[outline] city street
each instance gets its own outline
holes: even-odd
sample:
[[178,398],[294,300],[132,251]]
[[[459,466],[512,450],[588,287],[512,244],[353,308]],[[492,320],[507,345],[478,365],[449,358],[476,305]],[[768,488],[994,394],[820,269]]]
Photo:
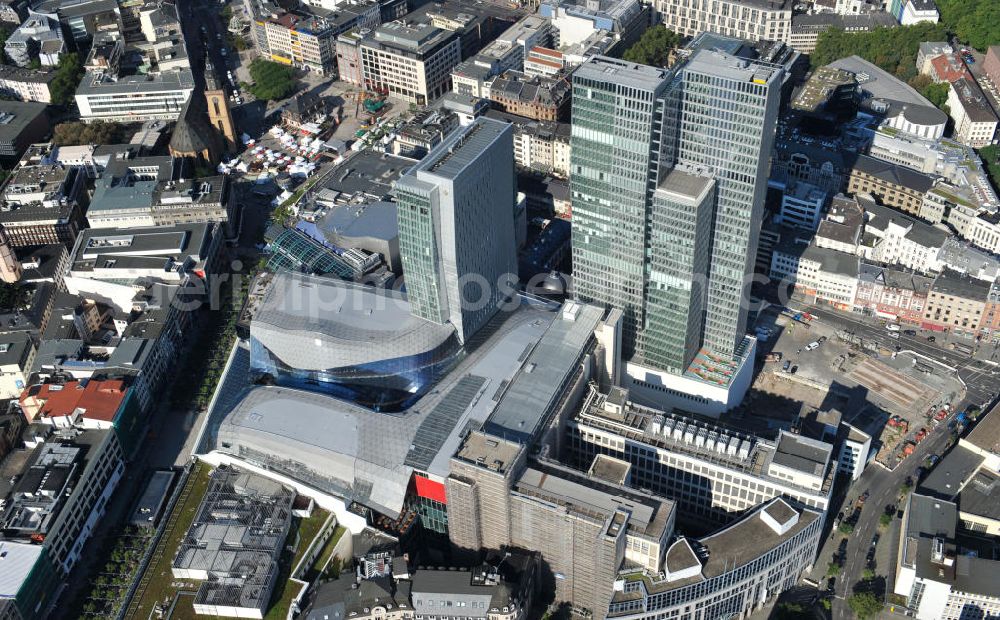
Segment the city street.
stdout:
[[[894,349],[898,345],[902,351],[910,351],[955,369],[967,388],[966,404],[982,405],[990,400],[997,391],[997,379],[1000,374],[1000,366],[989,358],[995,352],[992,344],[980,344],[976,356],[972,357],[955,350],[948,349],[947,345],[953,341],[971,346],[975,344],[968,339],[918,329],[916,337],[900,333],[898,339],[892,337],[882,324],[873,319],[829,309],[824,306],[809,305],[801,309],[813,314],[820,320],[839,329],[850,331],[864,339],[876,341],[885,348]],[[936,338],[934,343],[926,341],[930,334]]]
[[[875,464],[870,465],[862,476],[847,491],[843,507],[831,507],[831,515],[843,510],[846,518],[850,514],[855,500],[867,490],[869,495],[852,534],[846,537],[847,545],[844,565],[836,583],[831,615],[835,620],[847,620],[854,617],[846,601],[862,579],[873,537],[879,532],[880,538],[874,557],[875,582],[878,593],[887,597],[894,581],[899,522],[896,518],[890,527],[880,532],[879,519],[888,505],[896,505],[900,489],[908,477],[916,478],[916,470],[932,454],[941,454],[949,443],[950,433],[948,424],[942,423],[932,429],[929,437],[917,445],[914,453],[892,471]],[[926,337],[930,332],[917,331],[917,337],[901,335],[898,340],[890,336],[885,327],[874,320],[815,306],[791,306],[817,316],[816,320],[880,343],[884,347],[892,349],[898,344],[903,351],[909,350],[955,369],[967,387],[967,393],[960,403],[952,403],[954,413],[973,405],[983,406],[989,403],[996,393],[998,369],[988,362],[947,349],[948,338],[937,333],[935,343],[927,342]],[[820,584],[820,589],[825,591],[827,566],[833,559],[844,537],[836,531],[831,531],[819,553],[810,577]]]
[[[127,466],[127,470],[85,548],[81,561],[65,583],[57,607],[51,615],[55,618],[75,618],[79,609],[73,606],[86,595],[98,563],[104,561],[107,552],[114,544],[119,527],[128,516],[152,471],[184,464],[190,459],[195,438],[204,412],[171,409],[169,396],[174,389],[185,389],[169,382],[161,388],[163,396],[157,408],[149,413],[149,425],[144,442]],[[204,66],[200,40],[200,25],[204,23],[213,41],[215,32],[225,33],[225,29],[219,27],[216,6],[204,1],[181,0],[178,10],[191,52],[192,68],[199,89],[204,85]],[[250,194],[249,187],[238,183],[235,188],[237,199],[244,207],[240,239],[237,248],[228,248],[231,258],[239,257],[246,261],[255,261],[258,253],[255,245],[269,214],[269,200]],[[178,356],[179,363],[192,354],[198,343],[189,340]],[[228,267],[230,258],[224,258],[219,264]],[[213,62],[222,59],[215,48]]]

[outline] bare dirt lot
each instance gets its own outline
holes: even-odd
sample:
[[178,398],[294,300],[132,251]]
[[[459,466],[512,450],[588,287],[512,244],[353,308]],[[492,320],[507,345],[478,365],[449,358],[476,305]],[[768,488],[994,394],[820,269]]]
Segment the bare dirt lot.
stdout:
[[845,421],[870,434],[883,465],[894,466],[905,443],[913,440],[919,429],[933,427],[933,414],[958,396],[962,388],[952,373],[909,354],[883,349],[875,351],[864,350],[840,338],[836,329],[808,317],[799,320],[771,311],[760,315],[757,324],[771,331],[761,344],[761,360],[768,353],[781,353],[781,360],[764,363],[756,378],[745,406],[733,416],[739,424],[759,432],[792,426],[797,418],[815,410],[821,411],[838,410]]

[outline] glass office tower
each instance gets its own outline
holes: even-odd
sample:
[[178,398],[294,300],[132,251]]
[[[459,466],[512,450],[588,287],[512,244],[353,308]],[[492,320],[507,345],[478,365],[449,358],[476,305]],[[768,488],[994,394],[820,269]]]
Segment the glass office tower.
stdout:
[[400,254],[409,301],[414,315],[438,323],[452,323],[463,343],[489,321],[514,290],[517,279],[517,254],[514,219],[516,189],[513,159],[513,130],[511,124],[486,118],[479,118],[467,127],[458,130],[446,138],[396,182]]
[[666,70],[603,57],[593,58],[574,72],[571,148],[571,181],[573,220],[573,283],[577,297],[624,309],[623,352],[631,361],[674,375],[686,375],[725,386],[738,363],[727,363],[744,355],[747,308],[743,302],[745,275],[752,273],[767,184],[768,162],[778,113],[782,68],[710,50],[700,50],[676,69]]

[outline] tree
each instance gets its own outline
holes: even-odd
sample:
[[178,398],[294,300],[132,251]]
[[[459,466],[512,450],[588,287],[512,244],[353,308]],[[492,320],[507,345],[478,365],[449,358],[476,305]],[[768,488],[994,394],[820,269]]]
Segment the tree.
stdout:
[[939,0],[937,3],[942,23],[960,39],[973,47],[985,52],[988,47],[1000,42],[1000,4],[993,0]]
[[854,526],[850,523],[845,521],[840,524],[838,531],[848,537],[854,530]]
[[53,142],[58,145],[63,146],[94,144],[113,144],[125,142],[127,126],[117,123],[99,121],[94,123],[74,122],[62,123],[54,127],[53,134]]
[[811,620],[814,616],[807,608],[800,604],[792,602],[782,602],[777,605],[772,618],[776,620]]
[[943,25],[923,22],[912,26],[892,28],[879,28],[865,32],[846,32],[840,29],[831,28],[820,34],[815,52],[810,56],[813,67],[823,66],[843,57],[857,55],[901,79],[907,81],[918,75],[915,63],[920,43],[926,41],[947,41],[947,30]]
[[70,53],[62,56],[54,73],[54,77],[50,85],[51,100],[53,104],[66,105],[72,101],[77,87],[84,73],[81,61],[77,53]]
[[872,592],[861,592],[851,595],[847,600],[850,609],[854,612],[855,616],[861,620],[877,616],[883,610],[883,604]]
[[929,100],[932,104],[940,109],[945,109],[947,101],[949,89],[949,84],[944,82],[940,83],[934,83],[930,77],[926,75],[917,75],[909,80],[908,84],[919,92],[923,96]]
[[[993,184],[994,188],[1000,187],[1000,146],[994,145],[990,145],[979,150],[978,153],[983,162],[986,167],[988,175]],[[979,414],[978,408],[976,414]]]
[[655,66],[664,67],[668,65],[671,52],[680,44],[680,36],[665,27],[655,26],[647,29],[636,43],[626,50],[622,57],[626,61]]
[[0,26],[0,60],[6,60],[2,50],[7,40],[12,32],[12,27],[4,25],[6,26]]
[[256,58],[250,65],[249,71],[255,83],[250,87],[250,91],[257,99],[266,100],[278,100],[286,97],[293,92],[295,87],[294,72],[290,67],[277,63]]
[[863,580],[868,581],[874,579],[875,575],[875,571],[871,568],[867,567],[862,570],[862,576]]
[[828,563],[827,576],[831,577],[839,575],[841,572],[841,567],[839,563],[833,562]]
[[889,526],[891,523],[893,518],[892,514],[884,513],[879,517],[879,525],[884,528]]

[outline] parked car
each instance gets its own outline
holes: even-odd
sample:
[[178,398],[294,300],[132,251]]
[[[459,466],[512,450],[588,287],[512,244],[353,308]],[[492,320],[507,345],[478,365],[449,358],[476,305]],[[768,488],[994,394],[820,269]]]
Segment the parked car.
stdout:
[[820,342],[814,341],[806,345],[805,349],[806,351],[810,351],[814,350],[820,346]]
[[901,327],[897,324],[888,324],[887,323],[886,328],[889,332],[899,332]]
[[791,368],[789,371],[790,374],[795,374],[797,371],[799,366],[795,365],[791,367]]
[[911,337],[916,336],[916,331],[911,329],[903,330],[903,334]]
[[932,343],[936,341],[936,337],[934,335],[930,335],[928,336],[927,337],[927,341]]
[[827,337],[826,336],[822,336],[816,341],[818,344],[822,344],[827,341]]
[[787,372],[788,372],[791,366],[791,361],[787,360],[783,363],[782,367],[782,371]]

